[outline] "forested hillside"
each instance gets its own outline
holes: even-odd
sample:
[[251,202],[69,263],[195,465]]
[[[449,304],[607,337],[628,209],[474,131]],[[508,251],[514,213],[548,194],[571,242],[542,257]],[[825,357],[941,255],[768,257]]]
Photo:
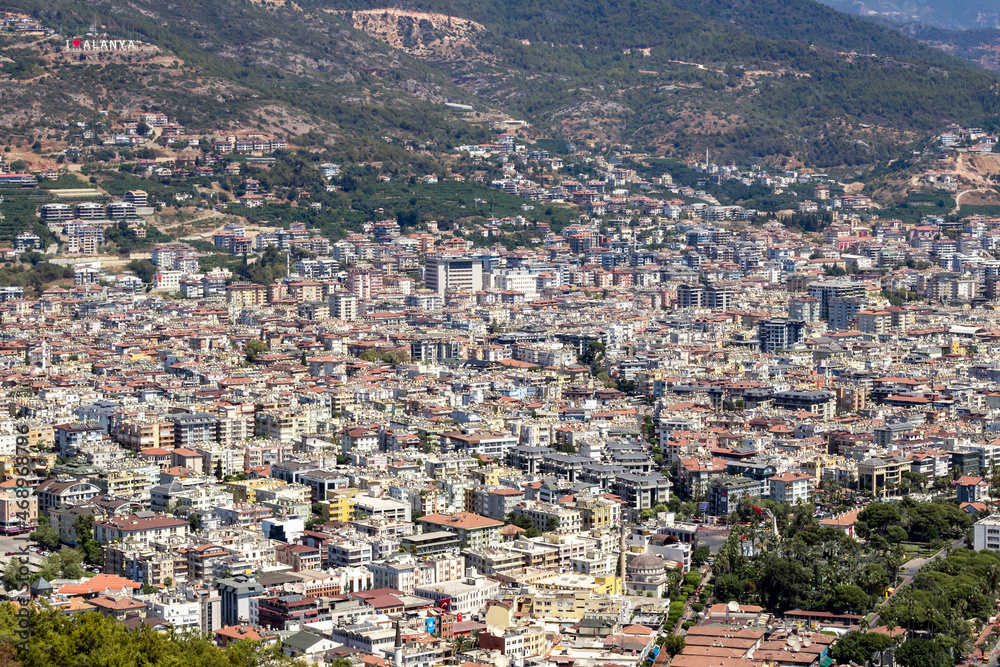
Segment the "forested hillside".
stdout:
[[83,3],[70,0],[2,0],[0,8],[12,11],[27,11],[68,35],[82,34],[95,20],[108,33],[134,36],[159,48],[172,62],[113,62],[102,66],[54,61],[46,67],[51,76],[17,85],[0,100],[4,111],[22,114],[27,102],[56,111],[84,106],[82,96],[94,106],[156,105],[193,130],[211,130],[237,123],[249,124],[279,120],[304,130],[313,129],[334,135],[366,137],[392,128],[422,138],[483,138],[484,133],[459,121],[441,105],[446,101],[463,101],[464,93],[434,68],[332,20],[308,16],[290,7],[265,7],[234,0],[182,0],[168,4],[148,1]]
[[80,64],[46,56],[48,46],[6,48],[13,62],[0,106],[8,125],[29,126],[45,115],[79,112],[86,107],[156,106],[194,129],[258,126],[307,137],[306,141],[358,148],[356,154],[375,153],[380,134],[408,137],[445,147],[488,139],[488,129],[446,109],[444,102],[470,103],[477,111],[505,113],[530,120],[538,136],[563,138],[593,144],[626,143],[655,152],[687,156],[705,151],[736,158],[800,159],[820,167],[869,164],[899,155],[948,122],[981,123],[1000,112],[997,81],[992,74],[894,31],[833,10],[810,0],[599,0],[584,4],[562,0],[513,0],[499,4],[473,0],[404,0],[394,8],[464,18],[477,23],[451,50],[422,47],[444,43],[440,31],[420,15],[400,16],[391,39],[383,28],[364,32],[352,12],[386,8],[382,0],[303,0],[302,4],[260,5],[234,0],[177,0],[168,5],[149,1],[0,0],[0,8],[27,10],[65,33],[80,33],[96,19],[106,31],[133,34],[161,49],[159,62]]
[[931,26],[954,29],[1000,28],[1000,5],[993,0],[823,0],[824,3],[839,10],[862,15],[887,19],[897,22],[916,22]]
[[[756,2],[725,0],[651,0],[639,3],[602,0],[581,6],[568,0],[515,0],[498,5],[472,0],[412,0],[403,6],[418,11],[447,12],[482,23],[488,31],[480,37],[480,48],[487,57],[439,63],[465,88],[490,101],[524,113],[532,121],[578,138],[615,139],[687,153],[705,147],[740,156],[795,155],[822,165],[858,164],[888,157],[911,140],[938,127],[946,119],[969,123],[993,115],[999,107],[993,76],[890,29],[843,14],[810,0],[764,0]],[[314,0],[323,6],[338,9],[376,9],[379,0]]]

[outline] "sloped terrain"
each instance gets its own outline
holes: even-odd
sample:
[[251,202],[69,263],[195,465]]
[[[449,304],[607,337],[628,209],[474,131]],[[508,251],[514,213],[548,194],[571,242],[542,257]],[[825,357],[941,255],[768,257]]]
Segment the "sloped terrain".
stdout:
[[25,0],[0,0],[0,6],[30,12],[65,34],[82,34],[95,19],[108,34],[132,33],[157,48],[156,59],[132,62],[73,62],[58,55],[58,44],[8,45],[3,53],[12,60],[0,104],[12,127],[101,107],[161,108],[192,129],[255,128],[307,135],[306,143],[363,147],[358,154],[372,153],[380,136],[411,138],[442,148],[490,137],[485,127],[447,109],[445,102],[469,104],[484,115],[494,111],[528,119],[535,133],[595,145],[627,143],[641,149],[684,156],[710,151],[719,156],[779,161],[800,160],[821,167],[870,164],[899,154],[948,122],[983,123],[1000,110],[996,78],[987,72],[894,31],[805,0],[599,0],[583,4],[562,0],[515,0],[493,4],[478,0],[404,0],[389,7],[381,0],[304,0],[298,3],[173,0],[167,4],[145,0]]
[[[403,4],[404,11],[446,13],[482,24],[487,29],[476,37],[482,57],[448,60],[428,56],[424,59],[447,71],[456,83],[486,102],[522,113],[537,126],[587,143],[622,142],[685,154],[708,149],[740,157],[796,156],[821,166],[870,163],[899,152],[909,142],[939,127],[944,121],[970,122],[990,116],[998,109],[996,81],[991,75],[889,29],[838,12],[810,0],[650,0],[640,3],[603,0],[583,5],[565,0],[516,0],[494,5],[475,0],[412,0]],[[329,9],[378,11],[376,0],[316,0]]]
[[822,0],[825,4],[842,11],[869,17],[875,17],[902,23],[914,22],[935,27],[954,29],[1000,28],[1000,6],[993,0]]
[[[168,4],[143,0],[90,3],[30,0],[26,3],[0,2],[0,9],[31,12],[49,26],[61,26],[64,34],[83,34],[96,17],[101,29],[111,35],[132,34],[170,57],[170,63],[117,63],[104,56],[76,63],[18,47],[14,55],[37,61],[49,74],[42,83],[10,77],[11,90],[0,99],[0,112],[23,112],[25,98],[51,113],[74,113],[74,106],[139,106],[160,108],[190,128],[209,131],[232,124],[251,127],[276,121],[274,110],[280,107],[288,117],[309,118],[313,127],[334,136],[370,136],[391,130],[407,136],[440,139],[483,134],[457,120],[442,105],[465,94],[433,68],[324,14],[307,15],[291,6],[260,6],[229,0],[182,0]],[[52,39],[51,52],[60,49],[59,39]]]
[[971,61],[987,69],[1000,72],[1000,29],[982,29],[952,30],[912,23],[898,26],[899,31],[922,42],[951,54]]

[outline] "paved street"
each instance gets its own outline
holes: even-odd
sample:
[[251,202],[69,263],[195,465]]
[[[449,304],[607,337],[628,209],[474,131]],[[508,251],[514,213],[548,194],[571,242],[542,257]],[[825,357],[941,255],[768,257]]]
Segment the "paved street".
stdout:
[[[891,595],[879,607],[883,606],[889,602],[899,591],[902,587],[911,583],[914,576],[919,569],[928,563],[945,555],[951,550],[963,548],[965,542],[964,538],[956,540],[933,555],[926,558],[916,558],[912,559],[905,564],[902,569],[902,582],[896,586]],[[878,627],[880,617],[877,612],[872,618],[869,624],[870,628]]]
[[712,527],[714,528],[698,528],[697,537],[699,546],[708,546],[710,550],[711,554],[715,555],[728,538],[728,527],[724,528]]

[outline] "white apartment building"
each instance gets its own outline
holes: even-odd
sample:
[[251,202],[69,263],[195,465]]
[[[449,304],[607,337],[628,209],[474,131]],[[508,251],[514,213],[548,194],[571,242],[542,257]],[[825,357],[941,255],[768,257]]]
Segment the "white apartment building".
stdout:
[[784,502],[794,505],[801,502],[807,502],[810,497],[815,479],[808,474],[796,472],[789,472],[769,478],[771,500],[778,502]]
[[419,596],[431,599],[437,602],[450,599],[450,613],[472,614],[478,612],[488,600],[496,598],[501,588],[501,583],[476,574],[473,569],[463,581],[451,581],[416,587],[415,594]]
[[162,618],[171,624],[173,628],[180,630],[189,629],[201,630],[201,604],[197,601],[183,601],[175,599],[164,600],[158,599],[148,603],[148,612],[150,616]]
[[1000,551],[1000,514],[993,514],[973,524],[973,546],[976,551],[987,550]]
[[371,571],[375,588],[392,588],[412,595],[417,587],[427,586],[446,581],[461,580],[465,567],[465,560],[464,556],[438,555],[433,560],[415,561],[411,556],[402,556],[386,562],[374,563],[367,566]]

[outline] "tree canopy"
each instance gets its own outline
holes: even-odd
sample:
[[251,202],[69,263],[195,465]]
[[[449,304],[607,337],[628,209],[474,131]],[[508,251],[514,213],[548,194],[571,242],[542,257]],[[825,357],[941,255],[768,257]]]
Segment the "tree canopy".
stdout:
[[[278,644],[267,645],[252,641],[240,641],[225,649],[215,647],[207,636],[179,633],[161,633],[144,625],[132,631],[116,620],[95,612],[67,615],[52,610],[31,610],[29,621],[31,630],[26,649],[17,651],[16,658],[21,667],[101,667],[111,665],[118,667],[250,667],[291,667],[302,663],[282,656]],[[15,634],[18,622],[17,609],[10,603],[0,605],[0,642],[14,644],[19,640]]]

